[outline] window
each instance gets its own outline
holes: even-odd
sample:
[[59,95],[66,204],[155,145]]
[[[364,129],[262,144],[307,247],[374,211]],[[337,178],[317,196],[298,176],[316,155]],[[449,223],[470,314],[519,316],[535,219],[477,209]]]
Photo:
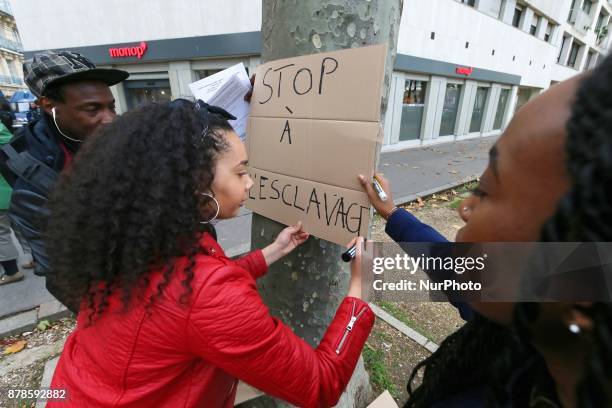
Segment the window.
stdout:
[[495,117],[493,129],[498,130],[502,128],[502,123],[506,112],[510,94],[510,89],[502,89],[501,91],[499,100]]
[[479,132],[481,131],[484,114],[489,88],[487,87],[478,87],[477,89],[473,112],[472,114],[469,131],[471,133]]
[[497,19],[499,19],[501,12],[502,0],[490,0],[484,4],[483,4],[482,0],[481,3],[479,7],[482,11],[488,15]]
[[544,37],[544,41],[549,42],[550,42],[551,37],[552,33],[552,25],[549,23],[547,23],[547,25]]
[[559,50],[559,54],[557,59],[557,63],[561,63],[561,57],[563,53],[568,38],[567,36],[563,36],[561,45]]
[[532,19],[531,25],[530,28],[530,34],[535,36],[536,34],[538,25],[541,17],[537,15],[534,15]]
[[453,135],[455,132],[456,119],[459,106],[462,88],[461,84],[448,83],[446,87],[446,91],[443,108],[441,119],[441,124],[439,136],[444,136]]
[[603,12],[599,14],[595,28],[595,31],[598,31],[601,27],[603,25],[603,21],[605,17],[605,15]]
[[202,79],[219,72],[222,70],[220,69],[208,69],[206,70],[197,70],[195,71],[198,78],[198,79]]
[[576,64],[577,57],[581,47],[581,45],[575,41],[572,45],[569,54],[567,66],[574,68]]
[[520,23],[523,11],[523,7],[518,5],[516,5],[514,13],[512,23],[513,26],[518,28]]
[[583,4],[582,5],[582,9],[586,14],[590,14],[592,9],[593,4],[592,0],[584,0]]
[[593,59],[594,53],[593,51],[589,51],[588,53],[586,62],[585,66],[585,70],[591,68],[591,66]]
[[570,23],[574,10],[576,0],[572,0],[569,13],[567,20],[568,23]]
[[469,6],[474,7],[475,5],[475,0],[457,0],[461,3],[466,4]]
[[168,79],[158,79],[154,80],[135,80],[123,82],[125,89],[128,109],[131,109],[142,104],[152,102],[162,103],[169,102],[172,96],[171,94],[170,83]]
[[412,140],[416,140],[420,139],[425,103],[427,86],[427,82],[416,80],[406,80],[403,101],[401,119],[399,141]]
[[6,60],[8,68],[9,68],[10,76],[13,77],[17,77],[18,75],[18,71],[16,67],[16,61],[14,60]]

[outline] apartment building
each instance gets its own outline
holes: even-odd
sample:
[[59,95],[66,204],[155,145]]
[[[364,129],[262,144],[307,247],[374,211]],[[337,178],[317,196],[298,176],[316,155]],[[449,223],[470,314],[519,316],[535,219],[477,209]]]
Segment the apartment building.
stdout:
[[8,0],[0,0],[0,89],[6,97],[12,96],[15,92],[25,88],[22,69],[23,57],[22,52],[23,50],[17,29],[13,13]]
[[[388,108],[384,120],[385,130],[384,149],[398,149],[496,134],[502,131],[516,110],[552,84],[570,77],[602,60],[610,47],[608,31],[612,9],[608,0],[404,0],[397,50]],[[121,112],[147,101],[160,101],[189,96],[189,83],[242,61],[250,71],[259,64],[261,48],[261,0],[225,0],[221,9],[215,0],[185,0],[174,2],[159,0],[108,1],[80,0],[13,0],[13,8],[27,57],[42,49],[71,49],[82,53],[99,65],[124,69],[131,73],[129,80],[113,88]]]

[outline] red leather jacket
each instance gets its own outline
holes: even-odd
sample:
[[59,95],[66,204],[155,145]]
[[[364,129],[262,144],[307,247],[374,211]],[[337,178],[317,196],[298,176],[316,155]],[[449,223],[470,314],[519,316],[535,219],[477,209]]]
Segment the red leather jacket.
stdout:
[[[238,378],[266,393],[302,407],[330,407],[335,405],[351,376],[374,321],[373,312],[363,300],[348,297],[343,300],[319,346],[315,350],[276,318],[272,317],[257,291],[255,279],[267,273],[267,266],[261,251],[257,250],[236,261],[228,259],[214,239],[206,233],[200,243],[204,250],[196,258],[191,299],[187,305],[178,304],[185,289],[181,282],[185,277],[186,258],[177,261],[175,273],[147,315],[144,302],[133,302],[128,311],[123,311],[119,294],[111,296],[109,309],[87,327],[88,310],[82,309],[78,316],[77,327],[67,340],[52,381],[51,388],[67,390],[67,401],[50,401],[46,407],[144,407],[233,407]],[[146,298],[154,292],[162,278],[161,271],[152,274]]]

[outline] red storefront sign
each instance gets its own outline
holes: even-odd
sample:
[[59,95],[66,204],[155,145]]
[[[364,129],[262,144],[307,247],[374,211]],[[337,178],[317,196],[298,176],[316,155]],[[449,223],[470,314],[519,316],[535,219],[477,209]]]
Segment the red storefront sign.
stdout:
[[469,76],[473,73],[473,68],[471,67],[457,67],[456,69],[456,73],[460,75],[464,75]]
[[111,58],[117,58],[136,57],[140,60],[148,48],[146,42],[142,41],[138,46],[117,48],[109,48],[109,53]]

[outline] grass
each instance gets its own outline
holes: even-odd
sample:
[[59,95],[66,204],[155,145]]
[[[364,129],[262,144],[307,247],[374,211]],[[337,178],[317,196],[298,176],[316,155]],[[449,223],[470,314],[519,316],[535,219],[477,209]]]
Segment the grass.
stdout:
[[[366,343],[362,353],[364,360],[365,367],[369,374],[370,380],[377,389],[381,391],[388,390],[394,398],[398,398],[398,393],[385,364],[385,351],[381,349],[375,349]],[[380,333],[376,333],[373,335],[382,341],[384,341],[384,334]]]
[[382,301],[376,304],[388,313],[408,326],[412,328],[424,336],[431,341],[435,343],[436,342],[432,335],[422,328],[415,322],[410,319],[405,313],[394,304],[390,302]]

